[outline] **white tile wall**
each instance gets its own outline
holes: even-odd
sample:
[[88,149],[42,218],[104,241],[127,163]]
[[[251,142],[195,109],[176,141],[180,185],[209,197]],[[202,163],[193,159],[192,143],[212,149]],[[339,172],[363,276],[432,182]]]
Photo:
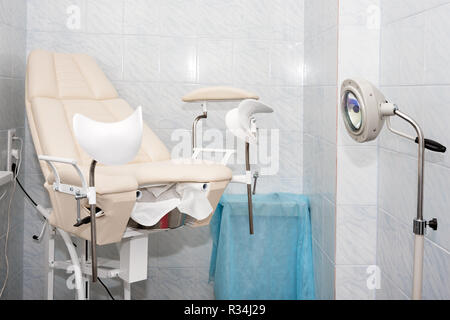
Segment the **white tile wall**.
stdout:
[[[427,138],[439,141],[448,146],[450,133],[447,124],[450,119],[448,104],[448,91],[449,77],[448,50],[449,46],[446,35],[450,30],[450,1],[439,0],[429,1],[382,0],[383,22],[381,42],[381,80],[382,90],[390,100],[419,121]],[[389,298],[402,299],[411,297],[413,243],[411,225],[416,214],[417,170],[416,146],[407,141],[397,138],[386,132],[380,138],[379,181],[379,214],[377,259],[385,278],[384,287],[377,298]],[[448,233],[450,218],[445,213],[448,207],[447,191],[450,179],[449,172],[449,155],[433,154],[426,152],[425,189],[425,205],[424,214],[427,219],[438,218],[441,228],[436,232],[429,229],[425,248],[424,299],[448,299],[450,295],[448,270],[450,257],[449,252],[450,244]],[[412,130],[397,120],[394,125],[413,134]]]
[[304,161],[304,192],[310,197],[311,209],[315,277],[316,299],[335,299],[335,272],[336,186],[336,130],[337,56],[338,52],[337,41],[338,1],[320,0],[305,0],[305,7],[304,86]]
[[333,261],[322,251],[320,245],[313,239],[313,252],[314,266],[315,282],[316,300],[333,300],[335,295],[335,265]]
[[449,3],[449,0],[435,0],[419,1],[397,0],[381,0],[383,15],[383,23],[387,24],[422,12],[428,10],[438,7],[443,4]]
[[336,260],[337,264],[346,266],[367,265],[375,265],[376,261],[377,219],[377,206],[360,206],[350,205],[348,206],[338,206],[337,213],[336,248]]
[[[369,289],[367,285],[367,280],[370,275],[366,273],[368,267],[376,264],[377,218],[377,194],[378,156],[377,143],[359,144],[351,140],[345,128],[341,115],[340,106],[337,106],[338,110],[335,119],[337,123],[337,180],[336,265],[336,299],[375,299],[375,290]],[[339,0],[339,56],[338,71],[339,85],[347,78],[364,78],[377,85],[379,81],[379,47],[380,29],[379,0]]]
[[354,266],[346,266],[338,265],[336,268],[336,295],[337,299],[342,300],[374,300],[375,296],[375,290],[369,290],[367,284],[368,275],[367,271],[369,266],[364,266],[360,265]]
[[[2,0],[0,4],[0,151],[0,170],[6,170],[7,129],[15,129],[19,137],[24,137],[24,79],[26,38],[25,34],[26,12],[26,0]],[[20,191],[16,191],[12,203],[10,215],[10,224],[8,245],[9,275],[3,295],[0,299],[21,299],[22,293],[23,260],[24,212],[24,199]],[[0,187],[0,195],[6,195],[2,199],[0,205],[0,256],[4,256],[7,229],[8,205],[12,188],[12,184]],[[5,258],[0,258],[0,286],[3,286],[6,276],[6,269]],[[20,177],[23,181],[25,171],[23,166]]]
[[338,154],[338,187],[337,196],[339,205],[357,205],[376,206],[377,202],[377,148],[375,147],[362,145],[353,147],[340,147]]

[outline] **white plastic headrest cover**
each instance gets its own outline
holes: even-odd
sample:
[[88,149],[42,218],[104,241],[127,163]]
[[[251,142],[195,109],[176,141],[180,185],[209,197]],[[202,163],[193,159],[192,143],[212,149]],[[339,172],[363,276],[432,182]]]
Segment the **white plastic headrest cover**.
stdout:
[[232,110],[227,114],[226,119],[226,124],[229,130],[238,138],[250,143],[256,143],[257,139],[256,135],[252,131],[252,127],[251,123],[254,115],[262,113],[273,113],[274,110],[263,103],[255,100],[248,99],[243,101],[238,108]]
[[123,165],[132,161],[136,156],[141,146],[143,133],[142,107],[139,107],[130,117],[122,121],[114,123],[108,123],[98,122],[77,113],[73,119],[73,125],[75,137],[82,148],[89,156],[101,163],[107,165]]

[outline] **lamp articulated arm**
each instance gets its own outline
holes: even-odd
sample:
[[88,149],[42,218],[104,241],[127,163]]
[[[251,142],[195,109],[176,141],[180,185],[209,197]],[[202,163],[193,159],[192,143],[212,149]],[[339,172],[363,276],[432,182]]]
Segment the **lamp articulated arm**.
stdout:
[[[418,186],[417,221],[423,221],[423,199],[424,177],[425,151],[425,140],[423,132],[419,125],[416,121],[406,114],[397,109],[395,112],[396,115],[410,124],[415,130],[417,134],[417,139],[412,139],[413,141],[417,141],[419,146],[418,151]],[[418,230],[415,230],[415,234],[419,234]]]
[[[446,146],[443,145],[436,141],[429,139],[424,139],[424,145],[427,150],[438,153],[446,153],[447,149]],[[388,129],[393,133],[397,135],[412,141],[418,144],[419,144],[419,135],[415,138],[409,135],[399,131],[392,128],[392,123],[391,125],[390,117],[386,117],[386,121]],[[394,111],[394,114],[399,116],[400,117],[401,116],[396,113],[398,112],[403,113],[401,114],[406,115],[396,108]]]
[[409,123],[415,130],[417,134],[417,138],[414,138],[393,129],[392,129],[389,117],[387,123],[389,131],[406,138],[418,144],[418,183],[417,206],[417,216],[414,221],[413,230],[415,236],[415,240],[414,244],[415,248],[414,253],[413,278],[413,300],[419,300],[422,298],[423,269],[424,249],[424,238],[427,226],[430,227],[436,231],[438,226],[437,218],[428,222],[424,220],[423,212],[424,190],[424,176],[425,154],[425,148],[429,149],[432,151],[445,153],[447,148],[434,141],[425,139],[422,129],[416,121],[406,114],[395,108],[394,114]]

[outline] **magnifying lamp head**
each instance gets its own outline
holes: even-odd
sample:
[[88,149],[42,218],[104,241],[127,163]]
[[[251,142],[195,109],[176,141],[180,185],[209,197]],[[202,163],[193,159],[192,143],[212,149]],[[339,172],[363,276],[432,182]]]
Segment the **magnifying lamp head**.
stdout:
[[360,143],[368,142],[376,139],[380,133],[384,125],[385,121],[382,111],[383,105],[387,103],[386,99],[380,91],[372,84],[369,81],[361,79],[348,79],[343,82],[341,90],[341,110],[346,129],[351,137],[356,141]]
[[122,121],[113,123],[108,123],[98,122],[77,113],[73,119],[74,134],[79,144],[88,155],[100,163],[107,165],[123,165],[133,160],[136,156],[141,146],[143,133],[143,129],[142,108],[140,106],[130,117]]

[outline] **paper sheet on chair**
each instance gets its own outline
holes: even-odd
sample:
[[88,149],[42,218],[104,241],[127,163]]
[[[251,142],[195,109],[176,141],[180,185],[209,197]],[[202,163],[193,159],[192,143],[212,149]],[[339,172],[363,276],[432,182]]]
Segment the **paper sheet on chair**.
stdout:
[[190,184],[180,184],[168,186],[165,188],[157,187],[156,193],[150,188],[146,189],[156,198],[149,202],[148,197],[144,196],[142,200],[137,202],[131,215],[132,219],[141,225],[149,227],[156,225],[163,217],[171,211],[177,208],[183,213],[193,217],[198,220],[202,220],[207,218],[211,214],[213,209],[207,197],[209,186],[208,184],[199,184],[194,183]]
[[187,214],[198,220],[202,220],[207,218],[211,214],[213,209],[207,197],[207,193],[209,188],[209,184],[178,184],[176,187],[177,192],[182,196],[181,203],[177,206],[180,212]]
[[163,201],[151,203],[152,202],[137,202],[131,215],[132,219],[141,225],[149,227],[156,225],[165,215],[177,207],[180,203],[180,199],[174,199]]

